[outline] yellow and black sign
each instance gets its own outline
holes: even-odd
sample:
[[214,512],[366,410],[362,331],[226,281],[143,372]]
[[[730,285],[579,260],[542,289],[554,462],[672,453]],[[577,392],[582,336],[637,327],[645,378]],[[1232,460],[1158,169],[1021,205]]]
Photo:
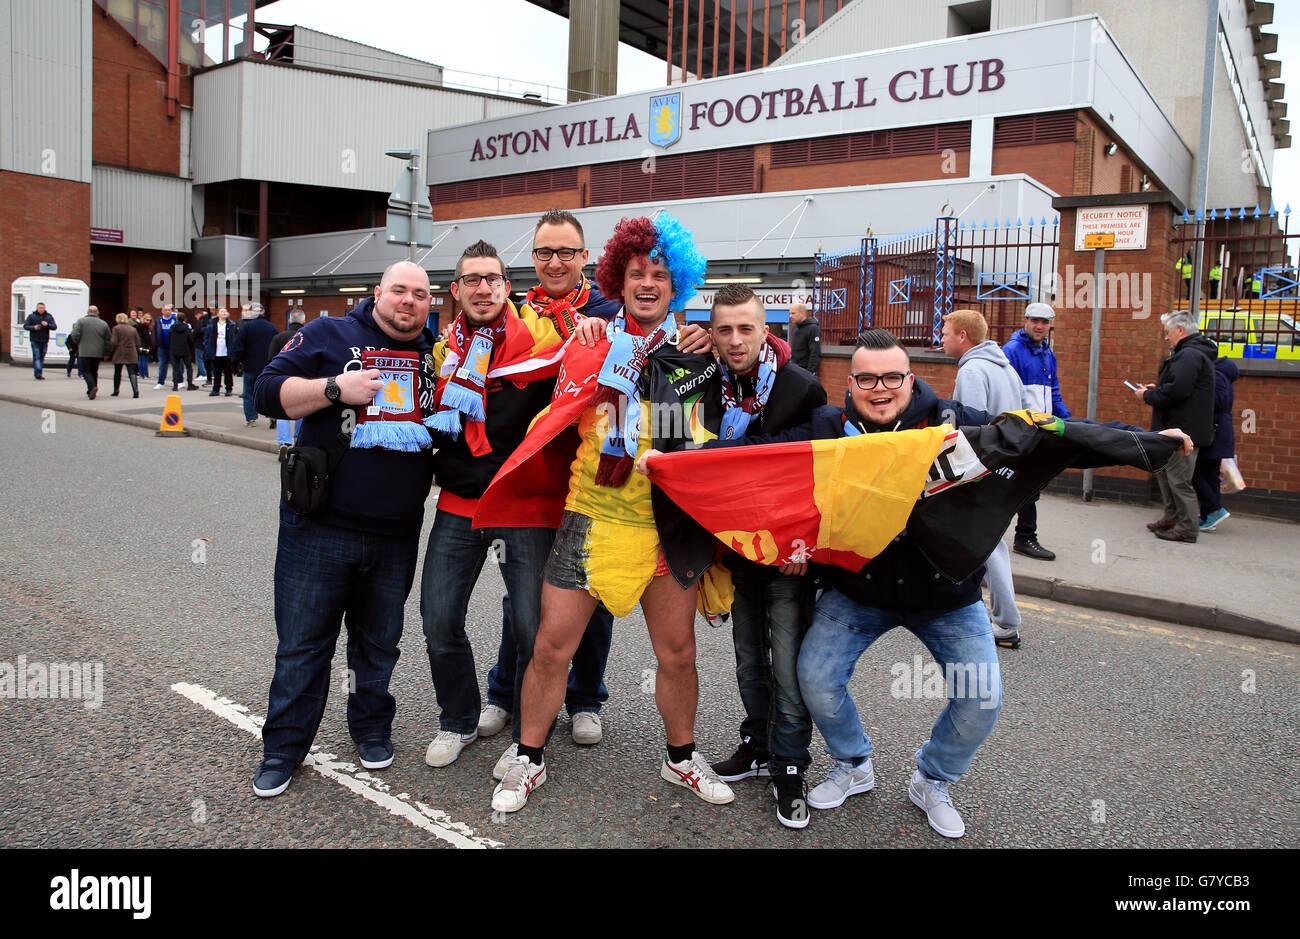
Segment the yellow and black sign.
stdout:
[[1085,235],[1085,249],[1089,250],[1114,248],[1115,243],[1115,234],[1112,232],[1099,232]]

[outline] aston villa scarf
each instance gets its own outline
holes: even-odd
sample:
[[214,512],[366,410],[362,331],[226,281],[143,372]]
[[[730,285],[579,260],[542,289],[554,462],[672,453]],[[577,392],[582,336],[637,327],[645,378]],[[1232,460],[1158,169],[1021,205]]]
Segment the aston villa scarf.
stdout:
[[359,409],[356,427],[352,435],[351,447],[367,449],[373,448],[412,452],[430,448],[432,443],[429,432],[421,422],[422,416],[420,397],[422,372],[419,354],[415,352],[381,350],[361,352],[362,369],[380,371],[381,387],[370,404]]
[[491,363],[506,334],[506,313],[505,309],[492,323],[472,329],[464,312],[457,316],[448,339],[449,347],[442,371],[447,380],[442,383],[434,402],[435,415],[426,422],[429,428],[457,438],[462,430],[462,422],[482,424],[486,416],[486,384]]
[[[743,436],[754,417],[761,413],[770,395],[778,371],[790,359],[790,347],[786,342],[769,334],[765,338],[755,369],[747,376],[735,376],[727,366],[725,360],[720,357],[722,372],[722,394],[724,413],[720,436],[724,441]],[[752,394],[741,396],[739,385],[742,377],[753,377],[754,389]]]
[[572,335],[575,325],[585,317],[580,311],[587,303],[591,290],[591,284],[584,276],[579,284],[565,298],[553,298],[546,294],[540,284],[532,288],[526,294],[525,303],[540,315],[550,318],[554,323],[562,339],[566,340]]
[[595,480],[597,485],[617,488],[624,485],[633,467],[639,446],[641,407],[637,390],[642,371],[652,353],[667,342],[676,338],[677,324],[671,312],[649,337],[644,336],[640,327],[634,320],[629,321],[622,309],[606,326],[606,337],[612,343],[598,377],[598,384],[609,391],[609,395],[617,404],[616,413],[611,416],[609,433],[602,444]]

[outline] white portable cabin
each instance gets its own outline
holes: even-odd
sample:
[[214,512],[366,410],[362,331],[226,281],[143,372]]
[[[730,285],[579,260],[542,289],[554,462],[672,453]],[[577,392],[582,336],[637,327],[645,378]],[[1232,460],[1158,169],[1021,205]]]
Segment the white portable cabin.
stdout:
[[69,361],[65,342],[76,320],[85,315],[89,306],[89,288],[82,280],[39,276],[25,276],[13,281],[11,292],[11,357],[15,363],[31,364],[33,359],[30,343],[30,335],[23,325],[30,313],[34,312],[38,303],[44,303],[47,311],[54,317],[56,324],[47,347],[45,361],[48,365],[65,364]]

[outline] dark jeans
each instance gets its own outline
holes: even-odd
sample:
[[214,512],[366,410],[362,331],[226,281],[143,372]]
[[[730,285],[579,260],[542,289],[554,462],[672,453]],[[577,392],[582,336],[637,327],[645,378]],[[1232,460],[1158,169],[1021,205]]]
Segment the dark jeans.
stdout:
[[246,421],[255,421],[258,417],[254,401],[254,388],[258,373],[250,373],[246,368],[242,377],[242,402]]
[[803,638],[810,624],[813,605],[811,577],[780,574],[775,568],[754,566],[736,557],[727,558],[735,590],[732,608],[733,638],[736,654],[736,677],[746,716],[740,727],[741,737],[750,736],[758,747],[768,752],[774,776],[790,765],[805,771],[809,765],[812,722],[798,683],[798,659]]
[[1014,535],[1015,539],[1036,539],[1037,527],[1037,502],[1040,494],[1035,494],[1032,499],[1025,503],[1021,508],[1017,518]]
[[42,374],[44,361],[48,344],[48,340],[45,342],[31,342],[34,375],[38,376]]
[[206,377],[210,371],[209,362],[210,362],[202,352],[197,352],[194,359],[194,366],[195,372],[198,377]]
[[69,352],[69,356],[66,368],[66,375],[70,378],[74,367],[77,369],[79,377],[83,374],[78,355],[74,352]]
[[172,355],[171,359],[173,391],[178,390],[183,374],[186,387],[193,384],[193,372],[191,363],[189,359],[180,355]]
[[[597,713],[608,698],[608,692],[603,680],[612,640],[613,615],[600,603],[593,613],[573,658],[568,678],[565,700],[566,709],[570,716],[583,711]],[[512,713],[518,709],[515,695],[517,651],[514,640],[510,598],[507,594],[503,599],[503,624],[497,659],[487,678],[487,701]]]
[[139,352],[138,371],[139,377],[144,378],[150,377],[148,369],[149,355],[146,351]]
[[1193,484],[1197,498],[1201,520],[1222,508],[1220,481],[1220,470],[1221,458],[1205,458],[1198,454],[1193,474]]
[[212,394],[217,393],[224,377],[225,388],[227,395],[233,391],[233,369],[228,355],[222,357],[214,357],[210,360],[211,364]]
[[264,757],[301,762],[307,754],[324,713],[330,679],[329,670],[341,624],[346,624],[348,677],[341,685],[348,688],[347,719],[351,736],[355,742],[389,740],[396,703],[387,688],[398,657],[405,601],[413,583],[420,536],[388,537],[336,528],[282,508],[274,577],[276,626],[279,641],[263,731]]
[[156,355],[158,366],[157,384],[162,385],[166,384],[168,369],[168,365],[170,358],[167,350],[163,348],[159,348]]
[[133,364],[114,363],[113,394],[119,394],[122,370],[125,368],[127,372],[128,378],[133,394],[138,394],[137,371],[137,366]]
[[95,358],[79,357],[79,371],[85,382],[86,386],[88,392],[97,388],[98,380],[98,369],[100,362],[100,358]]
[[[519,700],[524,675],[531,657],[540,619],[541,572],[552,545],[554,530],[546,528],[472,528],[469,518],[438,510],[431,530],[424,560],[421,587],[421,609],[432,678],[440,711],[439,730],[466,734],[475,733],[482,704],[472,648],[464,630],[470,597],[490,550],[494,553],[511,601],[511,622],[516,644],[514,699]],[[521,724],[520,708],[515,708],[511,738],[518,743]]]

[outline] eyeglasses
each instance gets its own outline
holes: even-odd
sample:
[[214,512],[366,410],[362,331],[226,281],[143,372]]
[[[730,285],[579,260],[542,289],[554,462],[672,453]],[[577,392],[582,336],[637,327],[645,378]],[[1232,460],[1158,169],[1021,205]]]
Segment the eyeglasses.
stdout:
[[584,249],[578,248],[551,248],[544,247],[532,249],[532,254],[535,259],[544,262],[550,261],[552,257],[558,255],[559,259],[566,262],[573,260],[576,255]]
[[878,375],[870,373],[859,373],[851,376],[861,390],[872,390],[876,388],[878,383],[888,390],[896,390],[902,387],[906,377],[912,373],[908,372],[891,372]]
[[460,284],[465,288],[470,290],[474,290],[485,280],[490,289],[495,289],[502,286],[505,282],[505,278],[501,275],[464,274],[457,278]]

